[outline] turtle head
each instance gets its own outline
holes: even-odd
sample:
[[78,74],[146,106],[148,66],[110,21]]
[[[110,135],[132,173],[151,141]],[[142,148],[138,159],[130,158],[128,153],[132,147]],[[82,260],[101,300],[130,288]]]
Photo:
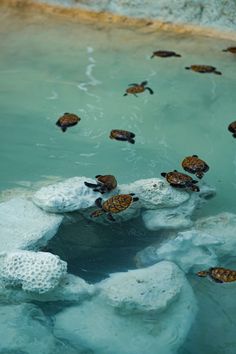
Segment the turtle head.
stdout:
[[203,270],[205,271],[200,271],[196,273],[199,277],[204,277],[208,276],[209,272],[208,270]]

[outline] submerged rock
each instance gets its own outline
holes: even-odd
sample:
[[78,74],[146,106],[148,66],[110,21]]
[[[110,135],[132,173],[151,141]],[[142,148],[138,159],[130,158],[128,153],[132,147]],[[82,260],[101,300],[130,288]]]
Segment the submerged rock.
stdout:
[[75,346],[80,345],[86,350],[90,350],[98,354],[141,354],[145,353],[154,354],[158,352],[168,354],[175,352],[183,342],[193,321],[196,310],[196,304],[194,295],[182,272],[175,264],[168,262],[162,262],[149,268],[129,271],[124,273],[112,274],[110,278],[96,285],[100,293],[89,301],[85,301],[79,306],[70,307],[55,316],[55,335],[69,342]]
[[29,200],[21,198],[14,198],[6,202],[0,203],[0,252],[6,251],[7,252],[19,249],[36,249],[47,244],[48,240],[52,238],[56,233],[60,224],[61,224],[63,217],[59,215],[48,214],[38,208]]
[[66,274],[67,268],[67,264],[58,257],[50,253],[25,251],[17,251],[15,252],[0,255],[0,263],[1,267],[0,280],[0,284],[5,287],[17,287],[21,286],[23,290],[38,293],[45,293],[55,288]]
[[207,268],[215,266],[223,265],[225,256],[228,260],[232,257],[236,257],[236,214],[226,213],[222,213],[215,216],[208,217],[199,219],[191,230],[178,233],[176,238],[164,242],[161,246],[157,245],[150,246],[140,252],[135,256],[140,267],[149,265],[162,260],[168,260],[174,262],[187,273],[190,269],[195,272]]

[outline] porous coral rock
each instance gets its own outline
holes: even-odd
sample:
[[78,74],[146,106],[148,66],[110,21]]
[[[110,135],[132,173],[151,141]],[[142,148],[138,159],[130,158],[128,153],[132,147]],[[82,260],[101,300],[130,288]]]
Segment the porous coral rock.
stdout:
[[110,278],[96,285],[101,292],[90,301],[84,301],[81,305],[68,308],[55,316],[55,335],[70,342],[75,346],[79,345],[98,354],[140,354],[147,353],[152,354],[161,353],[170,354],[176,352],[184,340],[195,316],[196,308],[196,303],[194,295],[190,286],[186,280],[183,273],[175,264],[168,262],[162,262],[151,267],[140,270],[134,270],[124,273],[112,274]]
[[45,245],[56,233],[60,224],[61,224],[63,217],[59,215],[48,214],[38,208],[29,200],[22,198],[14,198],[6,202],[0,203],[0,252],[7,251],[5,252],[21,249],[37,249],[40,247]]
[[53,289],[58,285],[62,278],[66,274],[67,268],[66,262],[62,261],[59,257],[49,253],[42,252],[20,251],[0,255],[0,262],[1,266],[0,281],[1,285],[7,287],[13,287],[22,286],[23,290],[39,293],[45,293]]

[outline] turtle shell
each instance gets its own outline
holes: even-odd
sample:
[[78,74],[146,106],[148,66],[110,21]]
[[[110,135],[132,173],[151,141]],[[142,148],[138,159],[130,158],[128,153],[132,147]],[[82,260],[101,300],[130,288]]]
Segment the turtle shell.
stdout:
[[236,133],[236,121],[235,121],[231,123],[230,123],[228,127],[228,130],[233,133]]
[[185,186],[193,181],[193,179],[189,176],[185,174],[175,171],[171,172],[168,172],[166,175],[166,179],[169,183],[174,185]]
[[59,118],[56,124],[61,127],[68,127],[76,125],[81,119],[81,118],[76,115],[72,113],[64,113],[64,115]]
[[102,209],[107,212],[116,213],[118,213],[128,208],[131,204],[133,199],[131,195],[127,194],[119,194],[121,195],[116,195],[110,198],[102,204]]
[[133,94],[141,93],[144,92],[145,88],[144,85],[136,85],[138,86],[133,86],[128,88],[127,90],[126,88],[126,93]]
[[121,138],[125,138],[128,139],[128,138],[133,136],[134,134],[128,131],[124,130],[121,130],[115,129],[110,132],[110,138],[114,139],[119,138],[117,139]]
[[209,170],[209,166],[202,160],[196,156],[188,156],[182,161],[182,165],[183,169],[189,172],[194,174],[200,172],[206,172]]
[[216,69],[215,67],[208,65],[192,65],[190,66],[191,70],[198,72],[205,73],[211,73],[215,71]]
[[228,52],[235,54],[236,54],[236,47],[229,47],[223,51]]
[[214,280],[220,282],[232,282],[236,281],[236,271],[228,269],[215,267],[216,268],[210,268],[209,273],[210,277]]
[[98,181],[106,186],[108,190],[112,190],[116,188],[117,184],[116,178],[112,175],[101,175],[97,177],[97,181]]
[[180,57],[182,56],[178,54],[173,51],[168,51],[161,50],[153,52],[153,56],[156,56],[164,58],[169,57]]

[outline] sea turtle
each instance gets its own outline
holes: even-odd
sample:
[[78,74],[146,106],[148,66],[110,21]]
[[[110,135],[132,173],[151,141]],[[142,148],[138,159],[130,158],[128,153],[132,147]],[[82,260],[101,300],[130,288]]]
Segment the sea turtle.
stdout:
[[128,87],[130,88],[126,89],[126,93],[123,95],[126,96],[129,94],[132,94],[136,96],[137,98],[137,94],[144,92],[146,90],[148,90],[150,94],[152,94],[154,93],[152,89],[151,88],[146,86],[148,82],[146,81],[144,81],[140,83],[142,84],[133,83],[128,85],[132,87]]
[[56,125],[60,127],[61,128],[64,133],[68,127],[71,127],[77,124],[81,119],[81,118],[76,115],[72,113],[67,113],[67,112],[62,116],[60,117],[56,123]]
[[156,56],[163,58],[174,57],[180,57],[182,56],[173,51],[159,50],[154,52],[153,53],[151,57],[152,58]]
[[199,192],[199,187],[195,185],[199,181],[194,180],[189,176],[185,174],[181,173],[176,170],[174,170],[174,171],[166,173],[164,172],[161,173],[162,176],[166,178],[167,182],[173,187],[178,188],[184,188],[189,189],[193,191]]
[[189,67],[185,67],[186,70],[190,70],[200,73],[213,73],[218,75],[222,75],[222,73],[216,70],[216,68],[212,66],[208,65],[192,65]]
[[225,282],[232,282],[236,281],[236,272],[235,270],[225,269],[227,268],[211,267],[213,268],[209,268],[209,270],[200,271],[196,273],[199,277],[204,277],[208,276],[216,282],[222,283]]
[[182,166],[184,170],[190,173],[194,174],[200,179],[204,176],[204,172],[205,173],[209,170],[209,166],[202,160],[196,155],[192,155],[185,158],[182,162]]
[[110,138],[113,139],[120,141],[127,141],[132,144],[136,143],[135,142],[134,137],[135,139],[135,134],[131,132],[125,130],[121,130],[115,129],[110,131]]
[[139,198],[137,197],[133,197],[135,193],[131,193],[129,194],[124,194],[116,195],[110,198],[103,203],[102,202],[102,198],[95,199],[95,203],[99,210],[95,210],[91,215],[91,217],[97,217],[105,213],[107,213],[108,220],[115,221],[114,217],[111,215],[114,213],[118,213],[123,211],[128,208],[131,204],[131,203],[139,200]]
[[236,47],[229,47],[221,51],[225,52],[229,52],[233,54],[236,54]]
[[93,191],[98,192],[102,193],[101,194],[109,192],[116,188],[117,184],[116,178],[112,175],[98,175],[96,176],[95,176],[97,183],[97,184],[90,183],[88,182],[84,182],[85,185],[90,188],[93,188]]
[[236,138],[236,121],[235,121],[231,123],[230,123],[228,127],[228,129],[232,134],[233,132],[233,137]]

